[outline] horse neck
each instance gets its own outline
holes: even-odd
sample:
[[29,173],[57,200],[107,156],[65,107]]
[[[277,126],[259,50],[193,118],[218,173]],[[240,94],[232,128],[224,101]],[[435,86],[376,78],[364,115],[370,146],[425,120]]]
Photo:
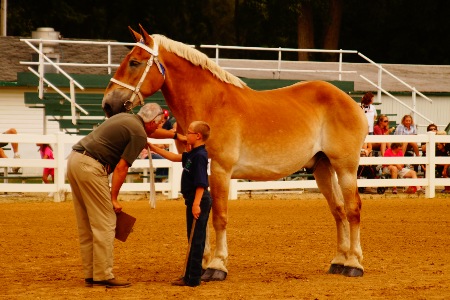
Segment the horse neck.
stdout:
[[[196,66],[187,60],[167,51],[163,51],[162,54],[164,58],[163,63],[166,70],[166,78],[161,90],[168,105],[177,120],[178,124],[185,128],[186,120],[192,120],[204,114],[204,112],[209,110],[210,105],[213,101],[211,91],[217,94],[220,89],[224,89],[226,84],[214,78],[210,71],[202,69],[200,66]],[[202,87],[208,86],[207,89]]]

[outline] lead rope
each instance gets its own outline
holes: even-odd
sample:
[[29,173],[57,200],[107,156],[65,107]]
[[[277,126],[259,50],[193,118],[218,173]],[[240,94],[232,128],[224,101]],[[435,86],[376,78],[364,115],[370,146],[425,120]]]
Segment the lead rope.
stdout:
[[149,162],[149,166],[150,172],[149,170],[150,192],[149,203],[151,208],[156,208],[156,199],[155,182],[155,178],[154,171],[151,154],[150,148],[147,143],[148,158]]

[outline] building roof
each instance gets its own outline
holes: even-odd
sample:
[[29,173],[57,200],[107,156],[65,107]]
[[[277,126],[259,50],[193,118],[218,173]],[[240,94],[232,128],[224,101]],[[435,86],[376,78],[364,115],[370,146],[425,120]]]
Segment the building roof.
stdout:
[[[450,92],[450,66],[381,64],[381,66],[421,92],[446,92]],[[9,82],[13,83],[17,81],[17,72],[28,72],[27,66],[19,63],[23,61],[32,61],[32,57],[35,52],[24,42],[20,41],[21,37],[0,37],[0,85]],[[107,47],[89,44],[60,44],[55,47],[55,53],[59,54],[60,62],[107,64]],[[374,82],[378,82],[378,68],[372,64],[364,63],[343,63],[343,70],[357,70],[357,74],[343,74],[342,80],[354,82],[356,91],[372,91],[377,89],[359,76],[363,75]],[[283,67],[287,69],[306,70],[338,70],[338,63],[303,62],[283,61]],[[280,78],[294,80],[337,80],[337,73],[315,72],[310,73],[300,72],[283,72]],[[277,64],[277,61],[239,60],[221,58],[219,63],[222,67],[255,68],[267,68],[271,64]],[[104,75],[108,74],[107,68],[93,67],[74,67],[62,66],[63,70],[70,74],[83,74]],[[245,71],[229,70],[232,74],[240,77],[249,78],[274,79],[274,72],[264,72],[252,70]],[[384,90],[402,92],[411,90],[388,75],[384,73],[382,85]],[[130,50],[121,44],[120,46],[111,46],[112,52],[112,64],[119,64]],[[62,40],[75,40],[64,38]]]
[[[36,52],[24,42],[19,40],[23,37],[4,36],[0,38],[0,82],[13,82],[17,81],[17,72],[28,72],[28,66],[19,63],[33,60],[33,54],[36,55]],[[60,44],[55,47],[55,54],[59,54],[60,58],[60,62],[71,63],[69,62],[107,64],[107,47],[98,45],[80,44]],[[107,68],[91,67],[68,67],[66,66],[62,68],[69,74],[88,74],[103,75],[107,74]],[[112,64],[118,64],[122,61],[124,57],[130,50],[124,46],[112,46]]]

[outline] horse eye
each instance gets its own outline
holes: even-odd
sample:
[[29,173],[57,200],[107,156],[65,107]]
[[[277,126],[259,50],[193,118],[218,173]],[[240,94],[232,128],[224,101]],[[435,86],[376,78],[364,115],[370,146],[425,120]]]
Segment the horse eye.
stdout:
[[129,63],[130,66],[133,67],[137,66],[141,63],[140,62],[135,60],[131,60]]

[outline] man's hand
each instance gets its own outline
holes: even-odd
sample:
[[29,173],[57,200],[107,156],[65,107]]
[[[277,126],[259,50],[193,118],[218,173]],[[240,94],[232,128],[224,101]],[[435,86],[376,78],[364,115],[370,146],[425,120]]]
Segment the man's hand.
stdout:
[[118,200],[112,200],[113,208],[116,214],[121,212],[122,211],[122,207]]

